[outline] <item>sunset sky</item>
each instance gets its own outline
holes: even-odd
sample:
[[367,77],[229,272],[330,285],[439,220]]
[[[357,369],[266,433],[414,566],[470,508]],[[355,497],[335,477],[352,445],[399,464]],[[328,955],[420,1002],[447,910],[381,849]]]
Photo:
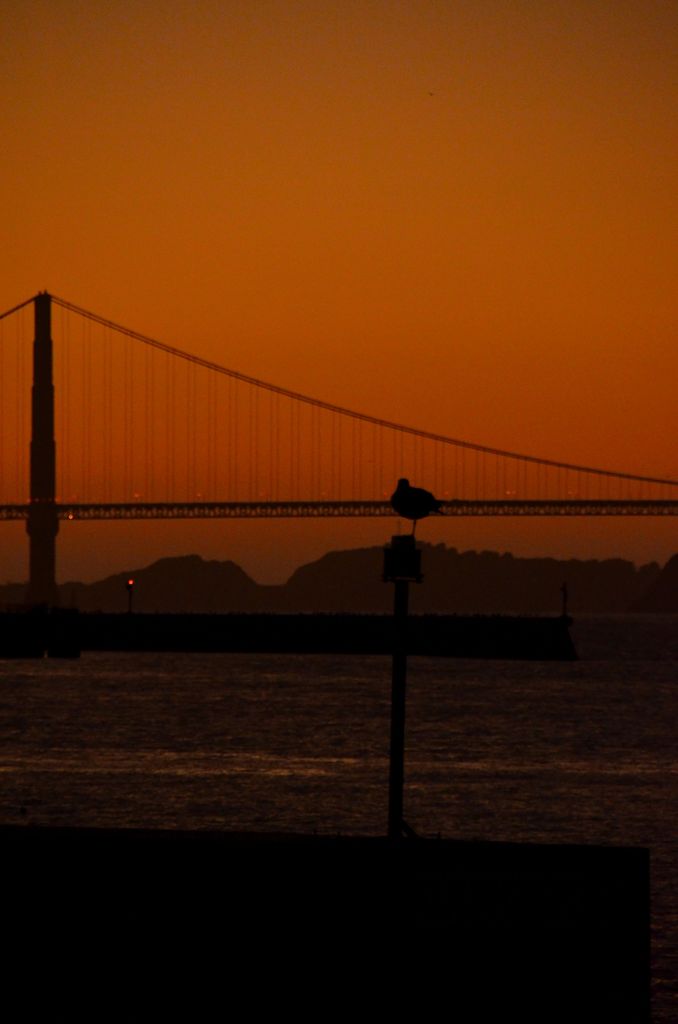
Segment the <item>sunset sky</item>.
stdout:
[[[678,478],[678,344],[678,4],[667,0],[407,0],[88,1],[6,0],[0,13],[2,150],[1,185],[0,312],[43,289],[161,340],[265,380],[358,410],[478,443],[641,474]],[[332,548],[382,543],[395,526],[384,522],[73,524],[59,534],[59,577],[89,579],[176,552],[234,559],[261,581],[283,579],[294,566]],[[676,519],[663,521],[450,521],[421,526],[422,540],[528,554],[665,560],[678,549]],[[1,580],[26,578],[23,526],[0,524]]]

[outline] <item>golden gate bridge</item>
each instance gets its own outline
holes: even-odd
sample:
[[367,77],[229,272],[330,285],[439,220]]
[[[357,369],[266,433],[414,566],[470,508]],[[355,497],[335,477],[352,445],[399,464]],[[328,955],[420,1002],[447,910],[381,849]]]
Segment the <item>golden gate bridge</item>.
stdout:
[[0,315],[0,398],[3,412],[0,433],[0,520],[25,520],[29,538],[29,602],[52,603],[56,593],[56,540],[60,520],[263,517],[393,516],[389,498],[398,477],[424,482],[442,501],[447,516],[661,516],[678,514],[678,481],[569,463],[485,446],[401,424],[316,399],[238,372],[125,327],[43,291]]

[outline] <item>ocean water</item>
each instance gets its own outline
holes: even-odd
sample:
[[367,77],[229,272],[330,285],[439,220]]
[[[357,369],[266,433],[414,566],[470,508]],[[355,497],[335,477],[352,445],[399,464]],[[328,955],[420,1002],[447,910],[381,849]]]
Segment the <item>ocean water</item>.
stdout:
[[[390,661],[384,657],[215,654],[91,654],[76,661],[0,661],[0,823],[384,834],[386,826],[390,681]],[[405,819],[420,834],[467,839],[649,846],[652,857],[653,1018],[662,1024],[678,1020],[678,878],[676,722],[678,718],[678,616],[620,617],[578,619],[572,630],[581,660],[569,663],[410,659],[408,684]]]

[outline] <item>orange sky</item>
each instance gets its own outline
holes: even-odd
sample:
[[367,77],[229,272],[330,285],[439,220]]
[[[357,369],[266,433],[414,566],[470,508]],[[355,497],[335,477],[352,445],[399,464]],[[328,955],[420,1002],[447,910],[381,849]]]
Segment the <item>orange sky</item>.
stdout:
[[[7,0],[0,15],[3,86],[0,101],[3,129],[0,310],[44,289],[153,336],[264,379],[334,402],[445,434],[553,458],[677,478],[678,162],[678,6],[670,2],[385,0],[120,3]],[[87,576],[134,566],[166,552],[192,551],[237,560],[261,579],[276,578],[327,548],[382,541],[392,526],[384,523],[75,525],[60,536],[60,577]],[[674,522],[463,522],[426,525],[424,539],[528,553],[665,559],[678,548]],[[3,526],[4,579],[26,576],[18,527]]]

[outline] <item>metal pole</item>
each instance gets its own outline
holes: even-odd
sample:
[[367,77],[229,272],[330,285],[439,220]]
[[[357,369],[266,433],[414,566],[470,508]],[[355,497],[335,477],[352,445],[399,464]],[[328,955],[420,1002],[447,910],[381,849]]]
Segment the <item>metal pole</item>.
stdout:
[[403,834],[403,818],[404,755],[406,693],[407,663],[407,648],[406,631],[408,610],[409,580],[395,579],[394,584],[394,641],[392,665],[390,756],[388,818],[388,839],[400,839]]

